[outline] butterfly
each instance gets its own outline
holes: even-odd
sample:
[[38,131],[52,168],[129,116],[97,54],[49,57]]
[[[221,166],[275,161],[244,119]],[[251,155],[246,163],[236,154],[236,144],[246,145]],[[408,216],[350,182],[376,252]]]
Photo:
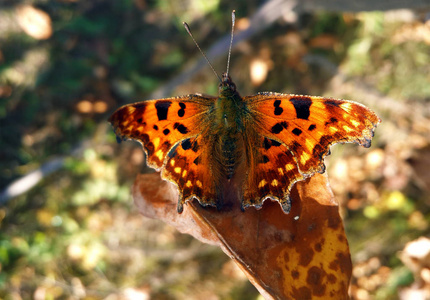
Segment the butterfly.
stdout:
[[161,172],[162,178],[175,184],[179,192],[177,209],[180,214],[186,202],[195,198],[204,206],[214,206],[220,208],[232,185],[243,209],[252,206],[260,208],[266,199],[277,200],[285,213],[289,213],[291,206],[290,190],[296,182],[302,181],[316,173],[325,172],[324,157],[329,154],[330,146],[337,143],[356,143],[369,148],[374,131],[380,120],[376,114],[364,105],[351,101],[320,97],[266,92],[250,96],[241,97],[227,71],[220,80],[218,97],[197,94],[161,99],[149,100],[123,106],[114,112],[109,120],[115,131],[118,141],[129,139],[136,140],[142,144],[146,155],[147,165]]

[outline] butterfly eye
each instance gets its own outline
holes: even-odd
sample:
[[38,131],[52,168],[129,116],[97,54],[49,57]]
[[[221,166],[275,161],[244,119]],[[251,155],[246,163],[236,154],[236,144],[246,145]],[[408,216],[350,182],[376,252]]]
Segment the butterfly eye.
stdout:
[[219,92],[226,91],[236,92],[236,86],[231,80],[229,76],[228,79],[229,80],[222,81],[219,85]]
[[235,92],[236,90],[236,85],[232,82],[230,82],[229,85],[231,90]]

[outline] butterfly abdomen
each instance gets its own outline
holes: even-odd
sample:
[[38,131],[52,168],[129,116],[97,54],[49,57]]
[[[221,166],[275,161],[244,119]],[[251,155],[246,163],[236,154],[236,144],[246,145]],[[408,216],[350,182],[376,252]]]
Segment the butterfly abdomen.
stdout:
[[225,137],[221,139],[221,146],[222,158],[223,172],[225,176],[228,180],[232,178],[235,172],[237,164],[239,160],[238,153],[239,153],[238,148],[238,138],[236,133],[232,132],[226,135]]

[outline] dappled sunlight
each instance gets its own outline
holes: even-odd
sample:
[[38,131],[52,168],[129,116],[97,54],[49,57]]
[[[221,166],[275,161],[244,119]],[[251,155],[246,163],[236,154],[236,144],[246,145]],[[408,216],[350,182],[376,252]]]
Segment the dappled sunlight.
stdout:
[[29,5],[23,5],[17,7],[16,12],[16,17],[20,26],[25,33],[34,38],[42,40],[50,38],[53,32],[51,19],[49,15],[45,12]]
[[[429,241],[430,229],[430,35],[429,6],[422,1],[411,0],[400,10],[378,11],[373,9],[392,9],[391,2],[337,2],[322,8],[317,0],[291,10],[287,0],[225,2],[217,0],[97,1],[74,0],[38,1],[2,1],[0,10],[0,298],[31,299],[262,299],[241,268],[218,248],[201,242],[160,221],[141,216],[156,211],[132,199],[132,185],[137,175],[154,172],[145,165],[146,156],[139,143],[123,141],[119,146],[107,120],[115,108],[125,104],[152,98],[157,93],[166,97],[196,93],[217,94],[218,82],[182,26],[182,21],[188,21],[199,44],[208,53],[217,73],[225,72],[231,22],[231,10],[236,9],[236,42],[232,51],[230,74],[243,96],[263,91],[316,95],[353,100],[370,107],[383,119],[369,148],[336,145],[325,159],[326,171],[345,228],[352,259],[352,274],[349,292],[352,299],[416,299],[430,297]],[[163,214],[184,222],[174,203]],[[184,232],[196,232],[200,225],[182,223]],[[303,217],[297,213],[287,217],[294,224],[303,224]],[[158,193],[163,196],[178,193],[173,186]],[[304,243],[300,251],[285,253],[295,257],[310,248]],[[237,220],[257,211],[252,208],[239,213]],[[245,235],[242,231],[226,227],[226,234]],[[298,275],[283,268],[281,276]],[[263,214],[271,203],[267,201],[258,213]],[[259,222],[261,233],[271,230]],[[204,215],[212,210],[196,207]],[[263,277],[275,274],[272,267]],[[209,243],[214,236],[207,235],[204,240]],[[278,233],[273,239],[286,238]],[[284,254],[277,261],[287,260]]]

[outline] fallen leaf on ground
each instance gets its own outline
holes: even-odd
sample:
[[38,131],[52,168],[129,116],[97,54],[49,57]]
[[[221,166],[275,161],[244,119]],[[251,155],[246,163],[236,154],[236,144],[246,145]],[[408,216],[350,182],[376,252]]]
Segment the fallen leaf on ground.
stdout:
[[176,208],[178,193],[175,185],[161,179],[158,173],[138,175],[133,187],[133,195],[135,203],[141,213],[147,217],[160,219],[176,227],[180,232],[189,234],[203,242],[219,246],[229,257],[233,259],[244,272],[252,283],[266,299],[348,299],[348,290],[352,267],[348,244],[338,210],[338,206],[329,187],[326,175],[317,174],[305,181],[297,183],[292,192],[292,208],[289,214],[284,214],[279,204],[274,201],[267,200],[259,211],[251,207],[241,212],[239,199],[231,199],[224,204],[221,210],[203,207],[196,201],[188,202],[182,214],[177,213]]

